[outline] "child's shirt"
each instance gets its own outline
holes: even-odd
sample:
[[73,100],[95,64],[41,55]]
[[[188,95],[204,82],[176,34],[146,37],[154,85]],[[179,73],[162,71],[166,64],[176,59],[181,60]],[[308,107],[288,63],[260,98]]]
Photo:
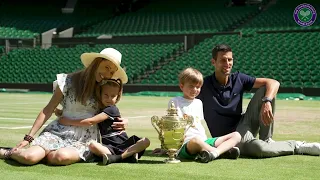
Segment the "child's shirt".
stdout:
[[112,105],[105,107],[102,112],[106,113],[109,117],[109,118],[99,123],[98,124],[103,144],[108,144],[115,141],[116,140],[114,140],[116,136],[121,136],[121,135],[125,136],[122,138],[127,138],[126,132],[125,134],[124,132],[126,131],[121,131],[115,130],[110,126],[114,123],[112,122],[117,122],[117,117],[120,117],[120,113],[118,108],[116,106]]
[[175,106],[177,109],[178,116],[182,119],[184,115],[192,116],[194,120],[194,122],[189,129],[185,132],[185,136],[184,143],[186,143],[192,139],[192,138],[197,137],[201,138],[204,142],[207,138],[204,127],[201,123],[202,120],[204,120],[203,112],[203,108],[202,101],[198,99],[189,100],[179,96],[180,97],[175,97],[170,100],[168,104],[168,108],[170,108],[171,102],[173,101]]

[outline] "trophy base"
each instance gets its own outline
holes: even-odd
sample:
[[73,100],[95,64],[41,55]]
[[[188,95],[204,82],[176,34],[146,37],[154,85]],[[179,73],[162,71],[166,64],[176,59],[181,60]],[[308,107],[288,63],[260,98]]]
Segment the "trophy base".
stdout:
[[182,162],[180,160],[176,159],[166,159],[162,162],[164,162],[168,164],[176,164]]

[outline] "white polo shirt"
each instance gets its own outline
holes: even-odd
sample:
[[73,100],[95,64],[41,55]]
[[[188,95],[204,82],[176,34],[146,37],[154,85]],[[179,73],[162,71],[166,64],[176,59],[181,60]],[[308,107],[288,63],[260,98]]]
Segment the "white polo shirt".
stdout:
[[171,99],[168,104],[169,109],[172,101],[177,109],[178,116],[182,118],[184,114],[191,116],[194,118],[194,122],[191,126],[185,133],[185,135],[184,144],[191,140],[192,138],[197,137],[201,138],[204,142],[207,138],[204,127],[201,123],[202,120],[204,120],[203,112],[203,108],[202,101],[198,99],[189,100],[179,96]]

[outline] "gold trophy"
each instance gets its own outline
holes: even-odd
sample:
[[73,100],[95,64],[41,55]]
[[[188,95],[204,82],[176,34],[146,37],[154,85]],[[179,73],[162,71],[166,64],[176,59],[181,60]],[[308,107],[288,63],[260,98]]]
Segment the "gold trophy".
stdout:
[[153,116],[151,119],[151,123],[158,133],[159,135],[159,139],[161,143],[161,148],[167,150],[167,153],[169,157],[169,159],[165,159],[164,162],[169,163],[178,163],[181,161],[175,158],[175,156],[177,151],[182,145],[183,144],[185,131],[193,124],[193,117],[191,116],[186,116],[183,118],[179,118],[177,111],[173,102],[172,101],[170,107],[167,111],[167,115],[160,118],[157,116]]

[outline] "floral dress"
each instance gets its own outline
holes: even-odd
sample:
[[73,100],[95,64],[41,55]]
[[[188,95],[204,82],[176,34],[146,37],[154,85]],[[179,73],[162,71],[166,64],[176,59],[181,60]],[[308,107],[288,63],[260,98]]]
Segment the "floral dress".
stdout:
[[[66,126],[59,123],[57,118],[49,124],[32,143],[31,145],[36,146],[40,146],[47,150],[55,150],[66,147],[70,148],[74,148],[79,154],[80,158],[85,161],[90,161],[92,156],[88,148],[88,143],[92,140],[97,141],[99,132],[97,126],[97,125],[83,127],[79,126]],[[76,100],[74,89],[71,86],[71,77],[66,74],[57,74],[57,80],[53,84],[55,90],[57,84],[64,96],[61,104],[63,108],[62,116],[72,119],[80,119],[92,117],[96,114],[98,109],[93,98],[87,101],[86,106]]]

